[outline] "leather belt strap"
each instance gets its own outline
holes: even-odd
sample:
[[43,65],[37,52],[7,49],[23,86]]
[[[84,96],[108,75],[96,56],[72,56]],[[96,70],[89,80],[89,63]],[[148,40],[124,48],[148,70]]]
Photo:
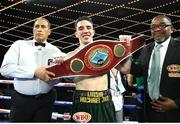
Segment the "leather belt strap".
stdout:
[[145,45],[145,37],[142,35],[129,40],[131,41],[124,42],[108,40],[98,40],[91,43],[87,45],[79,51],[74,55],[66,60],[60,65],[54,65],[48,68],[48,70],[56,74],[54,78],[62,77],[77,76],[81,75],[94,76],[99,75],[103,73],[107,73],[108,71],[114,67],[119,63],[130,55],[135,52],[141,48]]

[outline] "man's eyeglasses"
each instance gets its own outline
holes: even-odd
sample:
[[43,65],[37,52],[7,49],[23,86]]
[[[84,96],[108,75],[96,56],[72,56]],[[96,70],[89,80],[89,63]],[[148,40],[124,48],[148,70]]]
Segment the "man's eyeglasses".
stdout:
[[170,26],[172,25],[161,24],[159,25],[153,25],[149,28],[154,31],[158,29],[161,30],[169,26]]

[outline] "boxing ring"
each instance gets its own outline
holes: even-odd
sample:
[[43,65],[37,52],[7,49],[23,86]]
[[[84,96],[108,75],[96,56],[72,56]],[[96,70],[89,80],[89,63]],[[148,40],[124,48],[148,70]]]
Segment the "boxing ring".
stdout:
[[[70,123],[71,117],[70,112],[60,113],[56,112],[52,112],[52,117],[51,115],[52,120],[55,120],[62,119],[62,120],[67,122],[68,120]],[[72,105],[72,101],[63,101],[55,100],[54,105],[54,106],[59,107],[71,107]],[[64,88],[65,87],[70,88],[75,87],[75,83],[65,83],[61,82],[57,84],[53,87],[60,87]],[[124,103],[123,108],[127,110],[132,110],[139,109],[139,106],[131,104],[125,104]],[[1,95],[0,98],[0,105],[3,102],[9,102],[11,100],[11,96],[9,96]],[[10,110],[8,109],[0,108],[0,114],[9,114],[10,112]],[[0,84],[12,84],[13,82],[13,80],[0,80]],[[141,87],[139,87],[139,90],[143,90],[143,88]],[[139,97],[138,97],[138,99],[142,99]],[[141,101],[143,100],[139,100]]]
[[[120,39],[124,42],[119,41],[105,40],[98,40],[88,44],[81,49],[72,56],[71,57],[66,59],[62,64],[56,64],[51,66],[47,68],[47,70],[54,73],[55,74],[53,82],[53,86],[56,87],[65,87],[70,88],[75,87],[75,83],[67,83],[61,82],[59,81],[59,77],[65,77],[65,78],[70,75],[71,76],[77,76],[81,75],[88,76],[95,76],[99,74],[107,73],[110,69],[114,67],[127,58],[132,54],[140,49],[145,46],[145,36],[141,35],[128,40],[126,38]],[[70,112],[69,112],[62,114],[53,111],[52,115],[52,119],[56,120],[60,118],[64,120],[70,120],[71,118]],[[63,106],[67,107],[72,106],[72,102],[70,101],[59,101],[55,100],[54,105],[59,107]],[[138,106],[134,105],[132,105],[124,104],[123,108],[131,110],[138,109]],[[11,96],[0,96],[0,102],[4,100],[9,101],[11,100]],[[3,114],[9,114],[11,110],[0,108],[0,113]],[[11,80],[0,80],[0,83],[8,84],[12,84],[14,82]],[[138,101],[142,103],[141,97],[138,96]],[[59,70],[63,70],[64,71],[59,71]]]

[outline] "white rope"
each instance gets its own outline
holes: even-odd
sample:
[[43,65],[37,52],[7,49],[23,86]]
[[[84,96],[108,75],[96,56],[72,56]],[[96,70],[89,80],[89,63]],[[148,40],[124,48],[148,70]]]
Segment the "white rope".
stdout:
[[[60,82],[54,86],[61,87],[75,87],[77,85],[74,83],[69,83]],[[13,84],[15,82],[12,80],[0,80],[0,83],[3,84]]]
[[[72,102],[66,101],[59,101],[55,100],[54,105],[72,105]],[[10,100],[11,98],[11,96],[0,96],[0,99]]]
[[[56,112],[53,112],[51,117],[52,119],[56,119],[57,120],[59,118],[66,120],[70,120],[71,116],[69,113],[60,114]],[[10,110],[8,109],[0,109],[0,113],[3,114],[9,114],[10,112]]]

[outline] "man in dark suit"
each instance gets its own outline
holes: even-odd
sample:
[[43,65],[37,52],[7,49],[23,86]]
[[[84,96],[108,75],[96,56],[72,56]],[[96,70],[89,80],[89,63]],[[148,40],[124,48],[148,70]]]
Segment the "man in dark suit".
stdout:
[[[145,79],[145,95],[144,93],[145,101],[144,103],[145,107],[145,121],[150,122],[180,122],[180,58],[177,53],[180,53],[180,40],[171,37],[171,33],[173,33],[173,27],[170,18],[166,16],[162,15],[159,15],[152,19],[151,26],[151,32],[153,39],[154,37],[155,42],[149,44],[143,49],[139,59],[140,59],[140,61],[139,65],[135,65],[133,62],[131,65],[130,73],[136,76],[141,76],[143,75]],[[162,45],[159,49],[160,53],[159,60],[159,66],[156,63],[154,68],[153,65],[153,55],[155,52],[154,48],[155,49],[157,45]],[[155,73],[157,77],[158,75],[158,79],[151,82],[151,76]],[[159,74],[155,72],[157,65],[159,68]],[[154,84],[152,83],[157,82]],[[153,68],[153,70],[150,69]]]

